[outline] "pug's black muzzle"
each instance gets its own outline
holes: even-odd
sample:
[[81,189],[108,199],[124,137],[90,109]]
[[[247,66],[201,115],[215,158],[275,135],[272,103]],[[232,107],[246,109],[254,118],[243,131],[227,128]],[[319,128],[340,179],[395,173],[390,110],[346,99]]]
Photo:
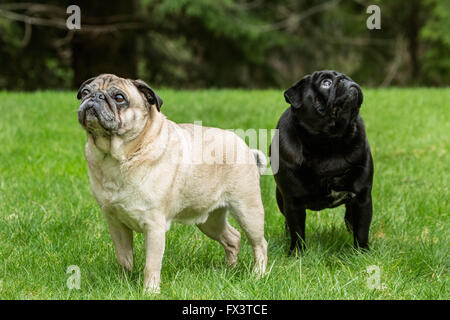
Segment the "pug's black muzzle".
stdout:
[[80,106],[78,113],[78,119],[80,124],[85,127],[88,128],[98,122],[105,130],[112,131],[118,129],[117,114],[117,109],[114,103],[110,103],[108,100],[108,96],[101,92],[97,92],[92,94],[92,96],[84,101]]
[[363,101],[363,94],[360,86],[356,83],[341,76],[337,78],[328,98],[327,106],[330,111],[337,106],[359,107]]
[[356,83],[343,76],[337,79],[331,90],[327,103],[326,112],[328,120],[328,125],[325,131],[330,137],[338,137],[344,134],[349,123],[355,118],[358,113],[363,100],[363,94],[360,86]]

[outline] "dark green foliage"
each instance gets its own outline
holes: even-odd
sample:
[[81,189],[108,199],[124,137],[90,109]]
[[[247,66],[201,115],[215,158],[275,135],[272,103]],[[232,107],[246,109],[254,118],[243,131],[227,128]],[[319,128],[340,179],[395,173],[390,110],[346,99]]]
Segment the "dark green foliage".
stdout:
[[[137,75],[157,86],[194,88],[201,87],[286,87],[303,75],[319,69],[336,69],[348,74],[360,83],[372,86],[450,85],[449,0],[394,0],[390,1],[370,0],[339,1],[334,0],[135,0],[127,7],[109,2],[104,11],[95,6],[80,5],[82,13],[82,33],[73,37],[64,29],[36,25],[32,26],[31,38],[27,42],[24,22],[12,20],[3,14],[0,6],[0,88],[16,89],[67,88],[77,84],[84,75],[102,72],[114,72],[124,75]],[[119,27],[104,33],[89,31],[83,25],[101,25],[106,22],[136,22],[138,26],[126,30]],[[51,14],[38,11],[12,10],[17,13],[41,17],[66,18],[65,9],[68,1],[45,1],[56,5],[60,9]],[[381,30],[366,29],[367,7],[376,3],[381,9]],[[78,51],[80,40],[84,48]]]

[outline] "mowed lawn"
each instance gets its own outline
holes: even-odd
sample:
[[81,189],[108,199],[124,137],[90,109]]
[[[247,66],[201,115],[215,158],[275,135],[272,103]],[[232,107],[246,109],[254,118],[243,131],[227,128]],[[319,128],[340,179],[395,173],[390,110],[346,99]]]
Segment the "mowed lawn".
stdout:
[[[85,134],[77,122],[78,103],[75,92],[0,93],[0,299],[369,299],[449,299],[449,258],[450,89],[366,89],[362,112],[375,161],[375,175],[373,191],[374,214],[371,231],[371,250],[363,255],[352,248],[352,236],[344,229],[344,208],[307,213],[307,250],[300,259],[287,257],[288,242],[284,230],[284,219],[276,206],[273,176],[263,176],[261,183],[265,214],[265,234],[268,241],[268,275],[258,280],[251,276],[252,250],[244,235],[237,267],[225,267],[223,247],[202,234],[195,226],[174,225],[167,234],[160,295],[147,297],[143,295],[144,244],[142,234],[135,234],[135,267],[131,275],[121,274],[116,263],[112,242],[102,215],[90,191],[83,150]],[[280,115],[287,107],[281,90],[250,91],[242,90],[216,90],[182,91],[165,89],[157,91],[164,100],[162,111],[175,122],[203,121],[204,125],[230,129],[274,128]],[[69,290],[66,283],[71,274],[66,271],[70,265],[79,266],[81,274],[81,289]]]

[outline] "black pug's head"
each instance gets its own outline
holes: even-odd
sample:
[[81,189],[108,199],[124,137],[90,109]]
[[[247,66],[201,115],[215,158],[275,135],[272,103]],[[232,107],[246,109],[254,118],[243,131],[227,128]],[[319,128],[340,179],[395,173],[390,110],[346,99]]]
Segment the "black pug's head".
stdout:
[[290,103],[300,126],[309,134],[331,138],[338,138],[344,136],[355,121],[358,115],[363,99],[363,94],[359,85],[347,76],[339,72],[326,70],[324,71],[316,71],[311,75],[307,75],[293,86],[285,91],[284,95],[286,102]]

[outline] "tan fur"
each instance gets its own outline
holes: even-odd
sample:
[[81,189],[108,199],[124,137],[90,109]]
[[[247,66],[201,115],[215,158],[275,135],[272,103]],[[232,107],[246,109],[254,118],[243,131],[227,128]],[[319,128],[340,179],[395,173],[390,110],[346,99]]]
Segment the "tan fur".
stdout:
[[[260,275],[265,272],[267,260],[267,244],[264,238],[264,213],[260,193],[260,175],[254,153],[236,134],[220,129],[199,127],[189,124],[177,124],[169,120],[153,106],[148,110],[144,97],[130,81],[110,75],[101,75],[90,86],[103,91],[113,85],[119,87],[129,95],[130,103],[128,109],[120,114],[122,126],[117,135],[88,135],[85,151],[92,191],[105,216],[115,246],[118,263],[129,271],[133,266],[133,231],[145,233],[146,259],[144,283],[146,292],[159,292],[161,263],[164,251],[165,233],[173,222],[197,225],[202,232],[222,245],[226,253],[226,262],[231,265],[236,262],[239,250],[240,233],[227,222],[227,213],[231,214],[243,229],[253,248],[255,259],[255,271]],[[200,132],[206,136],[200,150],[195,143],[196,135]],[[212,163],[203,161],[205,153],[218,161]]]

